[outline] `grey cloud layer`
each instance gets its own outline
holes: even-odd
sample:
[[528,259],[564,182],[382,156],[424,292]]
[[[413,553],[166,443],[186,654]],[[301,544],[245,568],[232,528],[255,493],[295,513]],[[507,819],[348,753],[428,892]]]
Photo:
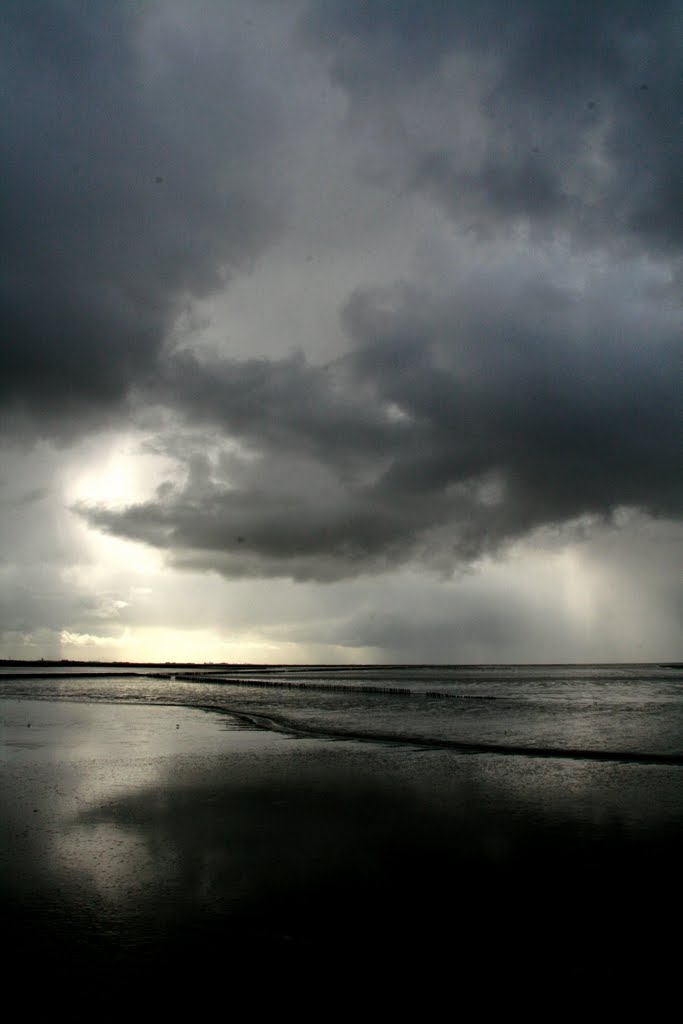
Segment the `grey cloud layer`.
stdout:
[[[275,160],[290,96],[280,94],[282,65],[262,56],[278,40],[247,36],[241,5],[82,5],[52,2],[4,6],[2,48],[8,102],[2,147],[2,246],[7,272],[0,287],[0,397],[11,429],[77,435],[117,413],[162,410],[157,447],[177,460],[180,473],[150,500],[119,508],[81,504],[80,512],[95,528],[162,548],[175,565],[246,576],[277,575],[325,581],[417,562],[445,571],[541,526],[633,506],[663,517],[681,512],[680,296],[683,147],[680,7],[672,3],[556,4],[531,0],[474,4],[322,0],[292,7],[287,46],[314,56],[349,102],[345,134],[326,123],[326,145],[357,154],[358,173],[338,211],[324,209],[326,191],[308,165],[304,195],[310,232],[318,202],[326,232],[339,220],[338,244],[354,250],[354,197],[384,192],[401,211],[412,209],[426,237],[444,220],[461,256],[471,243],[472,270],[441,268],[439,286],[416,269],[414,280],[379,290],[368,273],[341,309],[346,349],[325,367],[302,355],[239,359],[169,344],[180,308],[219,287],[232,272],[250,269],[286,222],[285,171]],[[330,108],[310,95],[319,126]],[[199,438],[192,451],[177,440],[184,430]],[[262,27],[276,7],[253,6]],[[305,111],[292,116],[303,134]]]
[[206,293],[235,268],[247,265],[272,235],[278,220],[273,177],[268,171],[269,143],[276,129],[275,114],[260,83],[251,83],[240,61],[238,40],[224,20],[214,27],[210,8],[205,20],[183,19],[174,6],[42,1],[2,5],[3,120],[0,190],[4,274],[0,299],[0,395],[5,411],[28,415],[43,433],[78,428],[79,418],[99,419],[124,398],[131,383],[154,371],[173,315],[187,295]]
[[[683,498],[679,445],[683,418],[680,400],[680,338],[676,323],[659,314],[655,303],[623,296],[621,310],[603,310],[596,296],[566,294],[535,281],[507,295],[490,280],[442,300],[407,287],[357,294],[346,307],[344,320],[354,346],[338,367],[316,368],[297,358],[275,363],[225,363],[207,368],[186,358],[167,386],[177,388],[170,400],[195,422],[199,417],[252,446],[253,457],[209,460],[195,455],[184,488],[165,487],[157,499],[116,512],[102,507],[85,510],[91,524],[174,551],[181,564],[216,568],[230,574],[280,574],[322,579],[384,569],[413,558],[447,569],[539,526],[587,515],[607,516],[623,504],[668,517],[680,514]],[[335,371],[343,371],[341,393]]]
[[379,156],[374,172],[430,195],[456,220],[484,237],[498,233],[507,225],[525,225],[538,236],[564,232],[581,241],[612,247],[641,241],[667,252],[683,243],[683,70],[683,17],[678,3],[611,0],[599,4],[517,0],[468,4],[398,0],[315,0],[302,21],[304,37],[329,55],[332,76],[349,93],[356,118],[369,124],[368,135],[394,143]]

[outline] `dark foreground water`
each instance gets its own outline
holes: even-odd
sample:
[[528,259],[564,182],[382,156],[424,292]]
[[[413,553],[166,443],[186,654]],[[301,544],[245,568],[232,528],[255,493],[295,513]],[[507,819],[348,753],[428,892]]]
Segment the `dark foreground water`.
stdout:
[[166,994],[170,980],[229,977],[231,985],[285,970],[290,980],[322,971],[348,981],[365,972],[391,973],[393,993],[402,974],[472,982],[474,974],[517,982],[531,973],[574,986],[618,963],[618,970],[666,980],[677,950],[669,935],[680,914],[683,856],[683,680],[676,668],[586,668],[576,669],[415,669],[242,671],[215,681],[81,675],[36,679],[5,677],[0,681],[0,896],[9,951],[3,959],[6,971],[30,968],[63,984],[138,985],[163,976]]

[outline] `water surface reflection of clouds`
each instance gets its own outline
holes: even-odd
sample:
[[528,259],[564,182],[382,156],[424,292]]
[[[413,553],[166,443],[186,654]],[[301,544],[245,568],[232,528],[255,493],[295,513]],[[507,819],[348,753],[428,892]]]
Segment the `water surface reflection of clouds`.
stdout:
[[637,915],[643,929],[656,926],[657,907],[674,892],[680,862],[682,802],[679,767],[471,754],[386,742],[336,741],[230,728],[231,718],[188,708],[7,699],[0,702],[2,753],[0,888],[5,915],[29,956],[61,957],[70,970],[111,970],[112,956],[129,971],[222,969],[234,957],[253,965],[265,954],[324,957],[335,949],[375,958],[399,947],[406,958],[424,956],[424,942],[445,919],[458,925],[438,941],[448,959],[463,963],[485,944],[488,951],[499,921],[511,922],[527,957],[542,956],[547,935],[537,932],[535,920],[554,921],[561,942],[574,943],[574,931],[595,920],[616,940]]
[[155,793],[157,802],[163,797],[162,781],[173,775],[172,764],[183,757],[199,763],[232,749],[257,746],[267,738],[261,733],[227,729],[231,719],[185,708],[46,701],[3,700],[0,705],[0,733],[2,745],[3,804],[14,832],[6,856],[10,871],[19,866],[19,875],[26,873],[20,864],[30,846],[42,873],[41,883],[51,876],[67,887],[87,881],[103,899],[114,903],[133,899],[157,877],[161,864],[158,856],[153,857],[145,837],[132,822],[112,821],[105,810],[143,792]]

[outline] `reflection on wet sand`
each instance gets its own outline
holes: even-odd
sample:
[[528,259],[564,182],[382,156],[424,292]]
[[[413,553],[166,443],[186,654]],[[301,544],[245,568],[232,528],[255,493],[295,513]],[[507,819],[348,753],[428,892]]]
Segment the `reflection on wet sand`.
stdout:
[[[628,934],[657,936],[660,906],[678,900],[680,786],[674,770],[649,766],[592,766],[593,788],[582,786],[563,803],[544,800],[545,768],[529,761],[524,780],[501,759],[456,756],[451,752],[294,738],[225,728],[227,720],[186,709],[79,705],[77,710],[17,701],[3,703],[2,900],[17,962],[40,962],[64,979],[72,975],[142,977],[157,969],[208,972],[230,963],[254,970],[264,956],[291,963],[370,957],[374,963],[456,961],[463,969],[485,957],[499,969],[518,967],[522,956],[540,962],[567,955],[578,934],[584,951],[601,943],[623,944]],[[32,747],[22,746],[27,711],[33,714]]]

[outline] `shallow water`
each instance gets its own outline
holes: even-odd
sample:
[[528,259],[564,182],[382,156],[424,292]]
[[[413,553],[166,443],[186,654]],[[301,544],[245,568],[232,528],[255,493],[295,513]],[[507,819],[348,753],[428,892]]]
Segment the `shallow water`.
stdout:
[[35,679],[0,675],[0,692],[6,696],[129,701],[211,707],[258,716],[262,726],[353,737],[383,738],[468,746],[485,745],[513,753],[520,749],[559,755],[603,752],[627,760],[629,755],[676,760],[683,757],[683,673],[678,667],[654,666],[512,666],[472,668],[402,667],[377,668],[282,667],[267,669],[239,669],[215,674],[169,672],[166,677],[63,676]]
[[[160,970],[202,975],[239,964],[242,972],[284,963],[296,971],[303,963],[351,956],[386,964],[454,963],[473,971],[483,957],[497,971],[521,970],[524,961],[564,970],[575,952],[599,958],[607,945],[623,958],[667,957],[666,920],[680,911],[680,865],[683,852],[683,768],[678,765],[584,757],[539,757],[507,753],[505,734],[538,742],[539,728],[551,742],[621,745],[630,737],[634,750],[681,751],[678,676],[564,671],[553,688],[543,670],[533,680],[499,670],[466,671],[441,680],[440,685],[500,699],[482,702],[337,691],[245,687],[216,682],[112,677],[1,681],[0,698],[0,891],[6,928],[14,938],[8,964],[50,963],[61,980],[87,970],[91,977],[149,977]],[[462,740],[483,735],[502,741],[499,753],[477,753],[397,739],[401,730]],[[301,727],[348,731],[352,739],[329,739],[303,735]],[[405,685],[408,675],[373,671],[372,685]],[[249,725],[251,715],[277,717],[279,731]],[[434,669],[428,681],[411,669],[411,687],[435,688]],[[385,735],[384,742],[362,740],[373,728]],[[371,685],[358,672],[351,685]],[[673,716],[662,727],[661,708]]]

